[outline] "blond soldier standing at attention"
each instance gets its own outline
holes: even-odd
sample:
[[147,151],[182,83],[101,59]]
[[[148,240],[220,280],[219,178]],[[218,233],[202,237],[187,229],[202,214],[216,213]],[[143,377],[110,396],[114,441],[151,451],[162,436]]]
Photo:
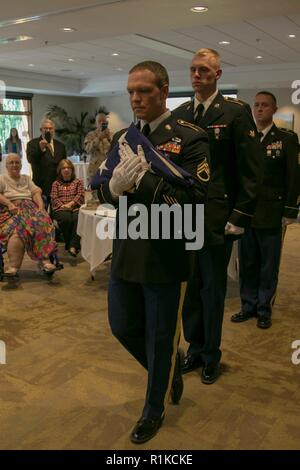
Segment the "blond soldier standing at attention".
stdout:
[[233,240],[243,234],[245,227],[250,226],[262,177],[262,164],[263,158],[257,137],[257,133],[249,105],[239,100],[224,97],[217,89],[217,83],[222,74],[219,53],[211,49],[200,49],[194,56],[190,69],[191,82],[195,92],[195,98],[176,109],[173,113],[180,118],[196,124],[207,132],[209,138],[211,162],[211,179],[208,191],[208,199],[205,205],[205,237],[204,246],[198,253],[198,260],[193,280],[188,285],[183,311],[183,324],[185,339],[190,343],[183,367],[183,373],[189,372],[203,365],[201,377],[202,383],[211,384],[219,377],[221,370],[220,366],[221,352],[220,348],[227,276],[227,265],[230,258]]

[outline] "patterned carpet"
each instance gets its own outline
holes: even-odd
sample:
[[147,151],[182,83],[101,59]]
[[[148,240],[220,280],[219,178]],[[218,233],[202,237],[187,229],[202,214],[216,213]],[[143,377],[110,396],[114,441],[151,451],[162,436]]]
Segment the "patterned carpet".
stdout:
[[[0,389],[1,449],[136,449],[127,438],[142,410],[146,376],[142,369],[111,335],[107,320],[106,290],[110,264],[106,263],[101,266],[93,282],[90,277],[87,263],[80,259],[74,261],[62,253],[65,269],[55,275],[52,281],[43,278],[32,261],[25,259],[19,285],[15,287],[0,283],[0,339],[6,342],[6,365],[0,365]],[[198,371],[185,376],[185,390],[180,406],[169,406],[163,426],[155,438],[138,449],[300,449],[300,365],[293,365],[291,343],[300,337],[300,317],[299,313],[300,295],[299,275],[300,257],[300,224],[288,228],[284,249],[279,287],[272,328],[264,331],[257,328],[254,319],[242,324],[230,323],[230,315],[239,309],[237,285],[230,281],[224,323],[223,348],[223,376],[214,384],[210,386],[201,384]]]

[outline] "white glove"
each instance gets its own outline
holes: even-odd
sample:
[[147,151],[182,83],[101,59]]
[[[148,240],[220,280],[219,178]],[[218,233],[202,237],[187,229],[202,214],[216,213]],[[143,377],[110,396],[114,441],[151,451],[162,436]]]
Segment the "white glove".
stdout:
[[130,159],[134,158],[139,157],[141,164],[141,169],[137,177],[135,184],[136,188],[139,186],[140,182],[147,171],[151,171],[150,164],[147,162],[142,146],[140,145],[137,146],[137,154],[134,153],[134,152],[129,145],[125,142],[120,146],[119,151],[120,159],[122,160],[126,158],[130,158]]
[[112,177],[109,182],[109,188],[111,193],[114,198],[116,198],[123,194],[123,192],[131,189],[134,185],[137,177],[141,170],[141,166],[140,157],[136,156],[132,158],[127,158],[121,161],[115,168],[113,172]]
[[282,217],[282,225],[283,227],[291,224],[296,222],[298,220],[293,218]]
[[240,235],[244,233],[244,228],[236,226],[233,224],[229,222],[227,222],[225,228],[225,235]]

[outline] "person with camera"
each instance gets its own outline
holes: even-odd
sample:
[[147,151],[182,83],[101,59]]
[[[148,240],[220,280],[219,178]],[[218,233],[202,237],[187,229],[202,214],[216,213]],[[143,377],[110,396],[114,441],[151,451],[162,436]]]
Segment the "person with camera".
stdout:
[[47,197],[47,202],[50,203],[50,195],[53,182],[56,180],[57,174],[57,167],[60,161],[66,158],[66,149],[64,144],[54,138],[55,132],[55,126],[52,120],[47,119],[43,119],[40,129],[41,133],[40,137],[30,140],[27,145],[27,159],[32,168],[32,178],[34,183],[42,189],[42,193]]
[[96,173],[100,166],[102,162],[106,159],[106,155],[110,147],[111,139],[111,133],[108,127],[108,122],[106,114],[100,112],[96,117],[96,129],[88,133],[85,138],[84,142],[85,150],[90,156],[88,171],[88,177],[90,182]]

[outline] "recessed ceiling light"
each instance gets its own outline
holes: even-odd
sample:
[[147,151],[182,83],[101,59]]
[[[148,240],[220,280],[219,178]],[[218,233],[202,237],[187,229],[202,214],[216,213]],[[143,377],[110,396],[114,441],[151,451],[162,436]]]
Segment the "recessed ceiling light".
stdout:
[[205,6],[196,6],[194,7],[193,7],[190,9],[192,12],[199,13],[207,12],[208,10],[209,9]]
[[72,58],[68,58],[69,63],[70,62],[74,62],[74,59]]
[[31,63],[27,65],[30,67],[34,67],[34,64]]
[[28,36],[17,36],[15,37],[0,37],[0,44],[6,44],[16,42],[29,40],[33,39],[32,37]]
[[262,59],[264,57],[260,55],[259,55],[255,57],[257,58],[255,59]]
[[75,28],[65,27],[59,29],[61,29],[61,31],[66,32],[75,32],[76,30]]
[[12,20],[8,20],[2,21],[0,23],[0,27],[6,27],[19,24],[23,24],[29,22],[36,21],[41,19],[41,16],[31,16],[33,17],[20,18]]
[[291,38],[296,38],[296,35],[294,34],[289,34],[288,37]]
[[112,53],[112,56],[119,56],[119,53]]
[[121,71],[124,70],[120,67],[117,67],[116,69],[117,71]]
[[220,41],[219,44],[222,45],[230,45],[230,42],[228,41]]

